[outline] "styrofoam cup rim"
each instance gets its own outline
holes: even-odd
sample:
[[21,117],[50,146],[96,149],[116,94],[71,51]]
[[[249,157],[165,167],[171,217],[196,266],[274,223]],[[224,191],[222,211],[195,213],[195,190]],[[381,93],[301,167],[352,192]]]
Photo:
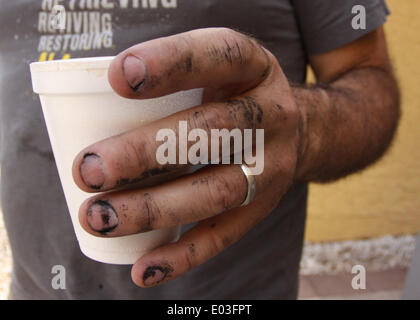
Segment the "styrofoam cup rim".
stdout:
[[105,69],[109,68],[110,62],[116,57],[112,56],[106,56],[104,57],[91,57],[83,58],[67,59],[36,62],[31,63],[30,66],[31,72],[50,72],[69,71],[82,70],[101,69]]
[[112,89],[108,81],[107,73],[114,56],[108,56],[106,57],[96,57],[56,60],[30,63],[31,78],[34,92],[42,95],[49,94],[70,95],[112,92]]

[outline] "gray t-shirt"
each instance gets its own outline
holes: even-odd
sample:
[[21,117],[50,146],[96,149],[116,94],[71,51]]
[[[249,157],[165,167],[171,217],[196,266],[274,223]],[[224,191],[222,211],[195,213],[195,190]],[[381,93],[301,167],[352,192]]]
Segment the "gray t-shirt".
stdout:
[[[77,57],[114,55],[126,48],[140,42],[197,28],[221,26],[233,28],[252,35],[262,41],[277,57],[286,75],[291,81],[301,83],[306,79],[307,56],[329,51],[353,41],[383,24],[388,12],[383,0],[179,0],[63,1],[67,12],[67,28],[62,34],[49,31],[47,20],[50,1],[15,0],[1,1],[0,20],[0,121],[2,178],[1,199],[13,255],[13,269],[12,292],[16,298],[37,299],[87,299],[91,298],[132,299],[294,299],[297,294],[298,267],[302,248],[306,210],[307,187],[304,183],[294,186],[272,214],[237,243],[206,263],[174,281],[156,288],[144,289],[136,287],[130,279],[130,266],[107,265],[90,260],[80,252],[67,209],[50,146],[38,98],[32,91],[28,63],[42,59],[59,59],[66,55]],[[56,264],[66,268],[66,290],[54,290],[51,285],[52,269]],[[366,29],[356,30],[352,29],[352,6],[362,4],[366,9]]]

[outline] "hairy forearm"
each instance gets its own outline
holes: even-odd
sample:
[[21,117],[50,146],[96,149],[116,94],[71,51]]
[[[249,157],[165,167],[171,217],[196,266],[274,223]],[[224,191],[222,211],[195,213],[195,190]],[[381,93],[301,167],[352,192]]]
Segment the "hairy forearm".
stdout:
[[399,117],[399,93],[397,84],[390,71],[379,68],[370,67],[351,70],[330,84],[319,84],[303,86],[292,86],[292,90],[302,117],[301,134],[301,141],[297,171],[297,180],[304,181],[328,181],[337,179],[362,169],[381,157],[389,146],[395,133]]

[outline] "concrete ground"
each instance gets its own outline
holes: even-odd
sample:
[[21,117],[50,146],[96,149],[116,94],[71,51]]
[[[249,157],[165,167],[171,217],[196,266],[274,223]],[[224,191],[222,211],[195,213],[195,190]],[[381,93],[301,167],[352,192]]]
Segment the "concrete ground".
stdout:
[[396,268],[383,271],[366,272],[366,289],[362,289],[356,290],[352,288],[352,279],[357,275],[349,273],[343,273],[332,275],[304,275],[300,276],[299,294],[299,299],[303,300],[307,299],[324,300],[399,300],[406,276],[407,269],[403,268]]

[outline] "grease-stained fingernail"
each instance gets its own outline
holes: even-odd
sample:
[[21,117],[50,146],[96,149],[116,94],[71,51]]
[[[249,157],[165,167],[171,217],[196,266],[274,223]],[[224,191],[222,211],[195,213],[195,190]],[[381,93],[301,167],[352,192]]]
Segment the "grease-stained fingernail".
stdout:
[[129,85],[133,91],[137,91],[145,81],[146,73],[146,67],[143,61],[136,57],[131,55],[130,55],[125,58],[123,65],[123,69],[124,75]]
[[96,190],[100,190],[105,182],[105,177],[102,158],[98,155],[94,153],[88,153],[84,155],[83,160],[80,166],[80,173],[83,180],[86,185],[90,188]]
[[119,222],[118,216],[114,208],[108,201],[101,200],[97,200],[89,206],[87,213],[87,220],[89,225],[92,230],[100,233],[105,234],[113,230],[118,226]]
[[145,286],[151,286],[156,285],[163,281],[173,270],[171,267],[167,266],[162,266],[156,265],[158,266],[151,266],[147,267],[143,274],[143,282]]

